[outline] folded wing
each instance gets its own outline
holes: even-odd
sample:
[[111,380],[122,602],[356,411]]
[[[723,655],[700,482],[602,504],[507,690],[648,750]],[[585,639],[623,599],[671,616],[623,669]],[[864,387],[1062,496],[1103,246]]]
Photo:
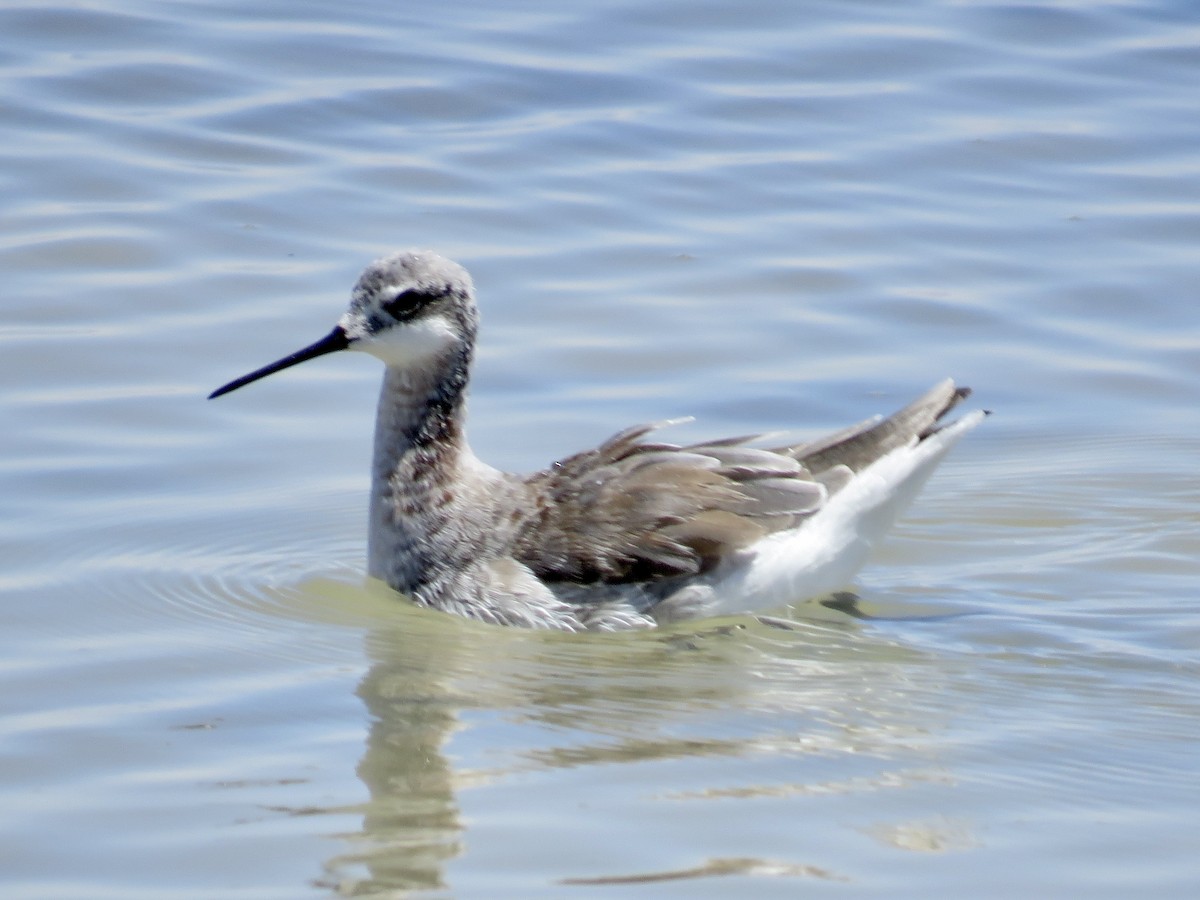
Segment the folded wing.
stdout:
[[529,502],[519,528],[513,556],[546,582],[626,583],[700,574],[769,533],[796,527],[867,465],[899,447],[918,441],[935,430],[938,419],[968,393],[947,380],[888,419],[874,419],[813,442],[768,450],[749,446],[758,436],[744,436],[688,446],[652,441],[650,434],[669,422],[632,427],[614,436],[599,447],[567,458],[525,480]]

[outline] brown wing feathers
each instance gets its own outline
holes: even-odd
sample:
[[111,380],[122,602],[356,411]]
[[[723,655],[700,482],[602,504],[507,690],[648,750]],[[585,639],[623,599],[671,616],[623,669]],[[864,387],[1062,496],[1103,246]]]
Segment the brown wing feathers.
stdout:
[[728,440],[686,447],[640,440],[656,426],[639,426],[620,433],[595,450],[569,457],[526,481],[539,506],[521,530],[517,557],[544,579],[620,582],[693,574],[706,570],[720,557],[816,509],[825,498],[825,489],[814,481],[796,460],[765,450],[740,447]]
[[767,533],[794,527],[866,466],[895,449],[936,432],[939,419],[970,392],[946,380],[888,419],[876,418],[808,444],[772,449],[746,447],[756,436],[731,438],[682,447],[643,439],[662,424],[635,426],[614,436],[598,448],[568,458],[526,480],[530,509],[520,524],[514,556],[545,580],[620,583],[702,573],[728,554],[749,545]]

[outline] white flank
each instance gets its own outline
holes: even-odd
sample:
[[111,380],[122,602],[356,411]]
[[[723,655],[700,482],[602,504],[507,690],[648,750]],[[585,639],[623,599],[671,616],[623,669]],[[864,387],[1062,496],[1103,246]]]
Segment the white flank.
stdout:
[[978,409],[926,439],[894,450],[860,472],[818,512],[794,530],[770,535],[755,544],[742,559],[729,561],[711,576],[715,594],[705,606],[705,615],[721,615],[768,609],[827,594],[849,584],[899,515],[909,505],[943,457],[958,440],[985,418],[986,413]]

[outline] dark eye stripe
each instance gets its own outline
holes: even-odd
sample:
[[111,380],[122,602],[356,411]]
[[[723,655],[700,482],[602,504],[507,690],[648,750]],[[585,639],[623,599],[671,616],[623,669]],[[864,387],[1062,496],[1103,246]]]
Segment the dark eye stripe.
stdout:
[[410,319],[426,306],[441,297],[441,294],[415,289],[409,289],[398,294],[383,305],[384,310],[398,320]]

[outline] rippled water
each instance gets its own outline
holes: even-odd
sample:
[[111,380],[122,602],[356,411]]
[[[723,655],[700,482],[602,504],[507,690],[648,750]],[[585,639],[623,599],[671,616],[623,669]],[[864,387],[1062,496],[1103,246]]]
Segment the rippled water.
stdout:
[[[1200,344],[1199,14],[1185,3],[674,3],[10,4],[0,9],[3,317],[0,356],[0,890],[25,898],[389,896],[797,896],[1195,896],[1198,779]],[[364,583],[366,471],[378,370],[368,358],[323,359],[213,404],[207,391],[326,332],[363,263],[410,244],[436,248],[473,270],[484,307],[483,343],[472,398],[472,444],[493,463],[530,470],[634,422],[694,414],[679,439],[766,429],[817,431],[890,409],[950,373],[997,414],[959,447],[856,588],[868,620],[809,603],[791,610],[792,630],[732,619],[668,633],[584,638],[498,630],[411,608]]]

